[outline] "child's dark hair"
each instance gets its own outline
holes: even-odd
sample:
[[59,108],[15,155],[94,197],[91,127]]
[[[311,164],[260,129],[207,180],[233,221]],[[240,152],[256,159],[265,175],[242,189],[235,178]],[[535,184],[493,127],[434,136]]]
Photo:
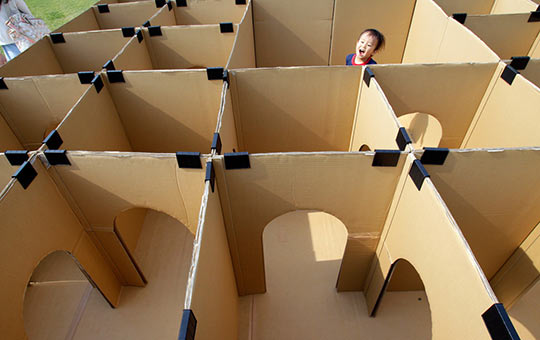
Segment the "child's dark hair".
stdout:
[[385,38],[383,34],[379,31],[376,29],[371,28],[363,31],[360,35],[360,36],[364,34],[365,33],[367,33],[377,39],[377,46],[375,47],[375,51],[378,51],[379,49],[383,49],[385,45]]

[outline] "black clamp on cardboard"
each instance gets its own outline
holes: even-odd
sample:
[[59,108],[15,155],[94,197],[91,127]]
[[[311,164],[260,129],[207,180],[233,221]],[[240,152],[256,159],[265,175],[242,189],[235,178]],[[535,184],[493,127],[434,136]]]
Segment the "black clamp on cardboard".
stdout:
[[64,43],[66,42],[64,37],[63,34],[64,33],[59,32],[57,33],[50,33],[50,36],[52,43],[56,44],[59,43]]
[[83,72],[78,72],[78,77],[80,81],[81,84],[91,84],[91,83],[95,76],[95,73],[92,71],[81,71]]
[[403,127],[401,127],[398,131],[397,137],[396,138],[396,142],[399,148],[399,150],[404,151],[406,147],[407,144],[411,144],[412,142],[405,128]]
[[212,192],[214,192],[215,182],[215,172],[214,170],[212,161],[208,161],[206,164],[205,182],[209,181],[211,186]]
[[384,150],[376,149],[372,164],[372,166],[387,167],[393,167],[397,166],[401,153],[399,150]]
[[512,84],[517,74],[519,74],[519,72],[511,66],[509,65],[507,65],[501,75],[501,78],[507,82],[510,86]]
[[223,80],[224,78],[224,68],[220,67],[208,67],[210,68],[206,68],[207,76],[208,80]]
[[501,303],[497,303],[492,305],[489,309],[485,311],[482,315],[483,320],[490,335],[493,340],[519,340],[520,338],[517,333],[504,307]]
[[219,24],[220,26],[220,32],[223,33],[234,33],[234,27],[232,22],[223,22]]
[[454,13],[452,16],[452,18],[459,22],[459,23],[464,24],[466,20],[467,16],[467,13]]
[[187,1],[185,0],[176,0],[176,6],[179,7],[187,7]]
[[112,60],[108,60],[102,67],[103,69],[110,70],[115,70],[115,68],[114,64]]
[[152,36],[162,36],[161,26],[149,26],[148,29],[149,35]]
[[45,150],[44,153],[45,156],[50,165],[71,165],[71,164],[67,156],[66,150]]
[[196,331],[197,321],[192,310],[190,309],[184,309],[182,315],[180,330],[178,340],[194,340]]
[[59,134],[57,130],[56,129],[51,131],[47,137],[43,140],[43,143],[47,145],[48,149],[53,150],[59,149],[59,148],[63,143],[63,141]]
[[37,175],[37,173],[29,161],[25,161],[19,168],[11,177],[17,179],[24,189],[27,189],[28,187]]
[[94,85],[97,92],[99,94],[103,87],[104,86],[103,81],[100,75],[101,74],[97,74],[91,82],[91,84],[93,84]]
[[144,27],[148,27],[151,26],[149,19],[148,21],[147,21],[141,25]]
[[215,134],[214,132],[211,148],[211,150],[216,150],[216,154],[221,154],[222,146],[222,142],[220,136],[220,134],[216,132]]
[[164,6],[166,3],[166,1],[164,0],[155,0],[155,2],[156,8],[160,8]]
[[121,28],[123,36],[124,37],[129,38],[135,35],[135,27],[123,27]]
[[528,22],[536,22],[540,21],[540,5],[539,5],[536,11],[531,12],[530,16],[528,20]]
[[418,190],[420,190],[424,181],[425,178],[430,177],[429,173],[427,171],[422,164],[420,160],[414,160],[414,161],[409,172],[409,175],[415,184]]
[[226,170],[237,169],[243,169],[250,168],[249,152],[236,152],[234,153],[225,153],[224,155],[225,167]]
[[246,0],[235,0],[235,4],[238,5],[246,5]]
[[200,158],[200,152],[176,152],[177,163],[178,163],[179,168],[181,168],[202,169],[202,166]]
[[137,34],[136,32],[138,42],[141,43],[143,40],[143,34],[141,29],[137,30]]
[[226,68],[223,72],[223,81],[227,83],[228,85],[229,83],[229,72]]
[[125,83],[125,80],[123,76],[123,71],[121,70],[109,70],[105,73],[107,73],[107,76],[110,83],[116,83],[120,82]]
[[0,77],[0,89],[8,89],[7,85],[4,80],[4,77]]
[[168,0],[167,2],[168,10],[171,11],[173,7],[172,4],[171,0]]
[[371,78],[375,77],[374,73],[373,72],[369,67],[365,67],[364,71],[363,80],[369,88]]
[[99,13],[109,13],[110,11],[108,4],[98,4],[97,6]]
[[27,150],[8,150],[4,153],[6,157],[6,158],[11,165],[14,166],[18,166],[22,165],[25,161],[27,161],[29,157],[28,156]]
[[523,70],[527,67],[528,61],[529,63],[530,57],[528,56],[514,56],[516,57],[511,57],[511,61],[510,66],[514,68],[516,70]]
[[440,148],[424,147],[424,151],[420,159],[421,163],[425,165],[443,165],[449,153],[449,149],[447,148]]

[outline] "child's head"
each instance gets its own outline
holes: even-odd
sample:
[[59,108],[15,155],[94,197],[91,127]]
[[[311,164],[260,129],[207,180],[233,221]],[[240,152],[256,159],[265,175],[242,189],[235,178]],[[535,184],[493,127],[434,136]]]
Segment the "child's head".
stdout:
[[365,29],[361,34],[357,42],[356,47],[356,54],[361,60],[365,62],[369,60],[372,56],[374,54],[384,47],[385,43],[385,39],[382,33],[375,29]]

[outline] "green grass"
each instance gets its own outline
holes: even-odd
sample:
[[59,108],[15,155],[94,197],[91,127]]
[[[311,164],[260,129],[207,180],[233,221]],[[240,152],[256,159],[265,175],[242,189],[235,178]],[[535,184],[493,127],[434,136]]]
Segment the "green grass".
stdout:
[[50,30],[52,31],[76,17],[99,0],[25,0],[26,3],[35,17],[42,18],[46,23]]

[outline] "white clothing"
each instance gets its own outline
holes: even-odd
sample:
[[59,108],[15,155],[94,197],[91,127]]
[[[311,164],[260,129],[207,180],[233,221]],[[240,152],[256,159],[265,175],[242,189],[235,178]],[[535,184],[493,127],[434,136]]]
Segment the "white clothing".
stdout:
[[10,0],[6,5],[5,0],[0,0],[1,4],[0,11],[0,45],[5,45],[10,44],[15,42],[8,34],[8,28],[4,23],[13,15],[22,12],[27,14],[32,15],[28,7],[23,0]]

